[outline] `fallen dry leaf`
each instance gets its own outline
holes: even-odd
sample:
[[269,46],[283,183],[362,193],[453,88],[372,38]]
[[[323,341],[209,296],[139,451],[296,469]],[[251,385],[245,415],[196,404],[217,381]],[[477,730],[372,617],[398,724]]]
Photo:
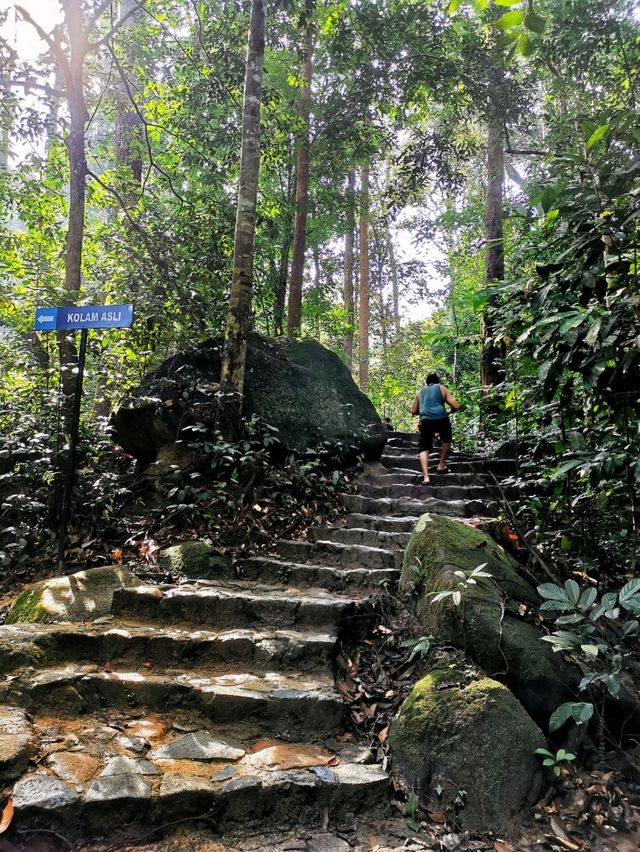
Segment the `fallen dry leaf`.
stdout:
[[5,832],[11,823],[13,818],[14,812],[14,806],[13,799],[14,798],[10,797],[7,802],[3,810],[2,815],[0,819],[0,833]]
[[504,841],[496,840],[494,843],[494,848],[495,852],[516,852],[515,847],[508,843]]
[[386,740],[388,736],[389,732],[389,725],[387,725],[378,733],[377,738],[380,743],[384,743]]
[[329,766],[336,766],[340,764],[340,759],[338,756],[334,755],[328,759],[326,765]]
[[150,669],[153,667],[153,663],[149,661],[146,661],[142,663],[142,666],[148,669]]
[[445,824],[447,821],[447,814],[443,811],[427,811],[428,816],[431,821],[437,824]]

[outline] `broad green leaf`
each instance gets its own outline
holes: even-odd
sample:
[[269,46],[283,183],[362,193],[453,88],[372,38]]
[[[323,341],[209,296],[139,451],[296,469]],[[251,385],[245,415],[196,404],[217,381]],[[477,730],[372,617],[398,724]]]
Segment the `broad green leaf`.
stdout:
[[521,0],[494,0],[495,5],[501,7],[509,7],[513,6],[518,5],[523,1]]
[[538,34],[543,34],[546,29],[546,20],[538,14],[534,12],[529,12],[524,17],[524,24],[526,28]]
[[505,30],[518,26],[523,22],[525,15],[524,11],[516,10],[508,12],[496,20],[495,25],[498,29]]
[[578,583],[574,580],[569,579],[565,582],[564,587],[568,598],[573,604],[577,604],[579,600],[580,596],[580,588]]
[[584,590],[581,594],[579,602],[579,607],[584,610],[586,610],[590,608],[596,600],[597,594],[596,590],[593,588],[589,588]]
[[606,124],[599,127],[592,133],[588,139],[586,145],[588,151],[601,139],[602,139],[609,129],[609,124]]
[[623,607],[628,608],[629,603],[640,591],[640,578],[635,578],[624,585],[619,593],[619,602]]
[[567,601],[568,599],[567,595],[564,589],[558,585],[553,583],[543,583],[536,588],[541,597],[552,600]]
[[561,551],[564,553],[568,553],[571,548],[571,543],[570,539],[566,536],[562,536],[560,544]]
[[555,624],[558,625],[575,624],[580,622],[584,620],[584,616],[580,613],[573,613],[568,615],[559,617],[555,620]]
[[571,703],[564,703],[557,708],[551,715],[549,723],[549,732],[552,733],[558,730],[565,724],[572,715],[571,707]]

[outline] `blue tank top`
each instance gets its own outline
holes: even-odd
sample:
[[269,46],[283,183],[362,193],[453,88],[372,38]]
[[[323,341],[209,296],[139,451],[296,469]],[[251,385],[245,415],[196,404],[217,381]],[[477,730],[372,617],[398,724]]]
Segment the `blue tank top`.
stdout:
[[440,384],[430,384],[422,388],[419,392],[419,410],[420,420],[437,420],[445,418],[448,416],[443,403],[443,396]]

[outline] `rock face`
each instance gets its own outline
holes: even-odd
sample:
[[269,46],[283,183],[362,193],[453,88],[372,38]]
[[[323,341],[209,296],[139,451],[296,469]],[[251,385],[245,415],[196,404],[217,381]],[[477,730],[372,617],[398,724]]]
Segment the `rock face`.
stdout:
[[390,739],[393,756],[394,773],[405,787],[431,802],[433,809],[455,812],[463,828],[472,832],[485,830],[508,831],[525,801],[533,802],[540,791],[543,778],[534,751],[546,744],[542,733],[507,688],[492,679],[484,678],[464,686],[456,685],[463,680],[449,669],[433,671],[414,686],[391,729]]
[[[417,615],[426,628],[464,651],[481,670],[507,684],[537,723],[546,731],[551,713],[563,702],[576,699],[580,673],[552,651],[548,644],[540,641],[541,634],[536,626],[524,620],[518,613],[518,604],[537,605],[539,601],[535,589],[518,574],[516,565],[499,545],[483,532],[443,516],[425,514],[419,520],[406,548],[400,585],[401,591],[416,596]],[[464,591],[462,604],[457,608],[450,598],[433,605],[433,593],[455,589],[459,580],[454,573],[457,569],[468,572],[486,562],[484,570],[492,575],[493,580],[482,580]]]
[[[369,399],[359,391],[348,369],[335,354],[313,340],[268,339],[252,334],[248,342],[245,381],[244,415],[248,418],[255,414],[268,424],[278,429],[280,438],[287,447],[299,450],[312,448],[325,441],[342,443],[353,451],[362,452],[369,461],[379,459],[386,441],[379,416]],[[154,461],[160,448],[176,441],[182,425],[206,421],[210,417],[220,372],[221,339],[215,339],[168,359],[158,370],[144,379],[135,395],[112,416],[113,440],[145,464]]]
[[140,585],[140,581],[127,569],[116,565],[89,569],[72,575],[51,578],[34,583],[17,597],[12,605],[7,618],[7,624],[27,622],[56,622],[89,621],[110,614],[114,590],[128,586]]
[[19,708],[11,706],[1,706],[0,711],[0,785],[19,777],[25,770],[31,757],[35,750],[35,743],[32,727],[24,711]]

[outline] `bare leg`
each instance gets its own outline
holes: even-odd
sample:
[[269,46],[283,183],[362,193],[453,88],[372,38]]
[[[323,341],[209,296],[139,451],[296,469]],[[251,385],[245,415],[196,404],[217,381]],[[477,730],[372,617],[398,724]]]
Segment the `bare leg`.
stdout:
[[442,471],[446,469],[446,465],[445,463],[451,444],[449,443],[441,443],[439,462],[437,468],[438,471]]
[[423,482],[429,482],[429,478],[428,463],[429,455],[428,451],[421,451],[419,457],[423,475]]

